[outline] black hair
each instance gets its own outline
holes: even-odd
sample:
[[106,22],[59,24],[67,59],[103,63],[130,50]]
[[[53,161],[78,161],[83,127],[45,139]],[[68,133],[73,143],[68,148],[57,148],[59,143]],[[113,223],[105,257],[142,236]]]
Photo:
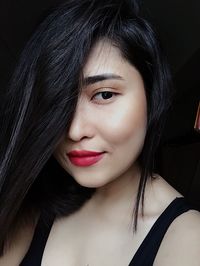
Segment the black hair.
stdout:
[[52,155],[56,144],[64,131],[68,130],[76,109],[77,100],[81,87],[81,78],[84,65],[91,49],[97,41],[103,38],[109,40],[118,47],[125,58],[138,69],[142,76],[145,86],[148,114],[148,126],[144,146],[139,158],[142,170],[135,209],[135,230],[137,225],[138,208],[144,197],[145,185],[148,177],[153,177],[155,153],[157,149],[165,119],[165,115],[170,103],[170,74],[158,40],[154,31],[151,26],[140,14],[138,1],[124,0],[104,0],[100,1],[94,0],[70,0],[48,15],[35,32],[23,51],[7,91],[3,96],[3,103],[0,108],[0,122],[1,126],[0,137],[1,142],[0,163],[0,240],[1,254],[3,250],[4,244],[22,213],[30,213],[36,211],[45,210],[47,216],[55,215],[60,216],[69,214],[81,207],[83,203],[93,195],[95,189],[81,187],[55,160]]

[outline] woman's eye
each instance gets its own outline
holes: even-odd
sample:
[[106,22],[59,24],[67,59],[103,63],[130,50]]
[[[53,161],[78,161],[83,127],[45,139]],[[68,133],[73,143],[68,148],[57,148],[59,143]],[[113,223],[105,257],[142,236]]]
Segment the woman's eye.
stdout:
[[110,91],[102,91],[104,92],[99,92],[95,94],[92,98],[92,100],[99,101],[105,101],[110,99],[117,95],[118,94]]

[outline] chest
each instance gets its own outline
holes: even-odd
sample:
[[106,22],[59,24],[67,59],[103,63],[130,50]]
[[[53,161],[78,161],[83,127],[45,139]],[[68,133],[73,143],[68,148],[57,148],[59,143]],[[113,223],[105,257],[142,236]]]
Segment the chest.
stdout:
[[134,235],[131,228],[129,232],[130,233],[120,232],[115,229],[111,230],[102,229],[102,231],[84,230],[77,229],[75,233],[73,230],[69,230],[65,236],[65,233],[61,234],[54,228],[51,233],[46,245],[42,260],[42,266],[88,266],[109,266],[113,265],[118,266],[128,266],[133,257],[141,242],[144,237],[140,234]]
[[112,266],[110,265],[120,266],[125,265],[123,266],[128,266],[133,256],[133,250],[123,250],[125,249],[120,250],[117,248],[111,248],[103,246],[102,247],[98,247],[98,245],[94,250],[94,247],[89,250],[85,249],[83,245],[81,250],[81,247],[76,247],[76,250],[71,250],[70,246],[66,252],[62,251],[56,252],[49,254],[46,252],[43,257],[42,262],[42,266],[56,266],[54,265],[61,266],[100,266],[104,265],[105,266]]

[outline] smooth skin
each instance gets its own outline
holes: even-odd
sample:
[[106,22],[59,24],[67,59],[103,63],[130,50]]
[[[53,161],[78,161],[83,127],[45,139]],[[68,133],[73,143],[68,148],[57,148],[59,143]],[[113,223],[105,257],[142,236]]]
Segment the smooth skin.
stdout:
[[[86,83],[80,95],[75,115],[69,131],[64,133],[55,149],[54,156],[63,168],[72,175],[77,182],[83,186],[97,188],[96,193],[80,210],[69,216],[57,219],[54,223],[45,248],[42,261],[42,266],[113,266],[127,266],[153,224],[170,202],[181,195],[159,176],[153,180],[149,179],[146,186],[144,216],[139,211],[138,229],[136,233],[132,234],[132,215],[140,173],[140,168],[137,162],[137,158],[142,149],[146,133],[147,117],[147,105],[143,81],[139,72],[123,58],[118,48],[105,40],[97,43],[92,50],[84,69],[84,76]],[[169,228],[162,242],[153,266],[200,266],[200,216],[199,212],[191,210],[175,219]],[[31,241],[35,226],[27,226],[27,231],[24,235],[24,228],[17,233],[12,246],[0,261],[0,265],[7,266],[17,266],[25,254]],[[66,154],[72,150],[88,150],[105,152],[103,158],[94,165],[85,167],[74,166],[69,160]]]

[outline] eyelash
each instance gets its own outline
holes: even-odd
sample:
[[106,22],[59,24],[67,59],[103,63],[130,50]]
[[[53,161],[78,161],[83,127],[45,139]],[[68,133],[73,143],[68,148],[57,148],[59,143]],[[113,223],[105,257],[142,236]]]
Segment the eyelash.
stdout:
[[[92,100],[96,102],[97,103],[101,102],[100,103],[100,105],[103,101],[103,104],[109,102],[110,102],[110,100],[114,97],[112,96],[117,96],[119,93],[114,92],[110,91],[108,91],[104,90],[106,91],[101,91],[97,93],[92,96]],[[102,99],[96,99],[94,98],[98,95],[103,95],[105,93],[111,94],[113,95],[109,98],[107,99],[100,98]]]

